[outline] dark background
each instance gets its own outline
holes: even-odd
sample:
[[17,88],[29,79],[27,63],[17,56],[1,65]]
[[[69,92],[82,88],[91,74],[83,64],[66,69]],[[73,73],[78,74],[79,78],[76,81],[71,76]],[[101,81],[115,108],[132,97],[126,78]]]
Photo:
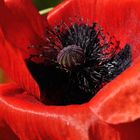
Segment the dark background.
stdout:
[[63,0],[32,0],[35,5],[39,10],[44,9],[51,7],[53,7],[62,1]]

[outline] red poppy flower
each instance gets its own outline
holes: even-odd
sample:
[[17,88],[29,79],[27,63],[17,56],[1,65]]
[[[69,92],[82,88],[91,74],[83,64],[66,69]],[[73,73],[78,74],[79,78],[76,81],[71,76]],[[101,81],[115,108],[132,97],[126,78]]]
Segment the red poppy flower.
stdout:
[[[140,3],[138,0],[125,0],[121,1],[101,0],[68,0],[59,5],[50,12],[45,18],[40,16],[37,11],[33,6],[30,0],[1,0],[0,3],[0,52],[1,52],[0,59],[0,65],[11,78],[14,82],[0,86],[0,139],[7,140],[47,140],[61,140],[65,139],[76,140],[78,139],[83,140],[132,140],[138,140],[140,137],[139,128],[140,130],[140,111],[139,107],[140,99],[139,91],[140,83],[140,62],[139,58],[140,32],[139,34],[140,26],[140,13],[139,9]],[[45,32],[46,28],[54,28],[61,20],[68,25],[70,25],[71,20],[75,15],[81,18],[86,18],[89,25],[96,22],[108,32],[116,37],[120,42],[119,46],[122,48],[127,44],[131,47],[132,53],[132,62],[131,66],[99,90],[97,94],[88,102],[78,105],[73,104],[64,106],[46,105],[39,100],[42,100],[39,85],[29,71],[25,62],[30,57],[35,54],[40,54],[39,49],[33,49],[29,46],[43,46],[46,38]],[[82,51],[77,47],[77,51],[80,57]],[[42,60],[35,59],[34,62],[40,64]],[[44,100],[51,103],[49,99]],[[61,65],[65,65],[61,60]],[[69,67],[72,67],[72,63],[70,63]],[[78,29],[83,28],[81,25]],[[86,29],[89,28],[86,24]],[[47,31],[49,37],[48,29]]]

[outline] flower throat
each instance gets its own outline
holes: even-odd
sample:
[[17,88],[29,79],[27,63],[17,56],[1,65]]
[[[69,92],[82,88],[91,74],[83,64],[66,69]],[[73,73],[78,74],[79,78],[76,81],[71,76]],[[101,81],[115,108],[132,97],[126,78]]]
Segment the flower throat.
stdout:
[[[29,48],[38,50],[38,54],[32,54],[27,61],[27,65],[33,76],[38,83],[41,89],[42,99],[45,104],[58,105],[81,104],[87,102],[105,85],[130,66],[132,59],[131,53],[131,49],[130,45],[126,44],[121,50],[120,46],[120,42],[115,39],[115,37],[111,36],[107,33],[105,34],[102,29],[98,24],[94,23],[90,25],[82,23],[72,23],[71,25],[67,25],[64,23],[57,26],[53,29],[46,29],[46,45],[33,46]],[[35,59],[41,59],[41,62],[36,62]]]

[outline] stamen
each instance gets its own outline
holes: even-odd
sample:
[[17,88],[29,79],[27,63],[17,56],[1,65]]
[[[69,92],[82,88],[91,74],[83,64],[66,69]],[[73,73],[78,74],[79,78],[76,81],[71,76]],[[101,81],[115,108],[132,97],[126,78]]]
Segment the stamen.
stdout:
[[[96,22],[89,26],[82,18],[76,23],[72,21],[70,25],[68,25],[62,21],[60,25],[56,26],[52,29],[47,28],[46,35],[46,45],[29,47],[32,49],[37,49],[39,53],[31,55],[27,62],[29,69],[36,80],[40,86],[43,94],[47,99],[52,101],[56,105],[80,104],[89,101],[102,87],[113,79],[121,73],[130,66],[132,59],[131,48],[129,44],[127,44],[121,49],[120,45],[120,41],[117,41],[114,36],[112,36],[108,33],[104,33],[103,29]],[[33,58],[40,58],[40,56],[42,60],[40,64],[36,63]]]

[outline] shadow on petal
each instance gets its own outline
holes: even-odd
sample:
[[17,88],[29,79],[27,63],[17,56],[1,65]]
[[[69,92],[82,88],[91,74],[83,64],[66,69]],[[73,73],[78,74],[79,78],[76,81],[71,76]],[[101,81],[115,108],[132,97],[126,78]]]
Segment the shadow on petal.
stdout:
[[0,124],[0,140],[19,140],[19,138],[17,137],[13,131],[9,126],[9,124],[8,126],[5,122],[4,124]]

